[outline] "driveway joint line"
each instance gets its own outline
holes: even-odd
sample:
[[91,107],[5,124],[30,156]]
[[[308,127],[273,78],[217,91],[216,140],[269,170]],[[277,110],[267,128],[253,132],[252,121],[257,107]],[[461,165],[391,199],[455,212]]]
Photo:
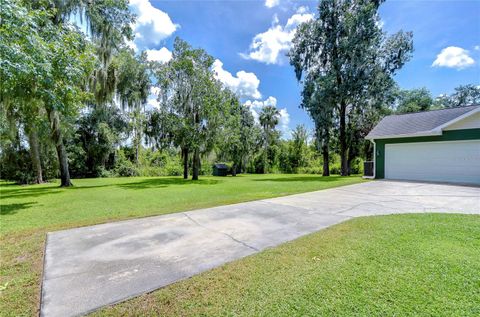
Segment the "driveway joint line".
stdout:
[[192,218],[187,212],[181,213],[186,217],[192,222],[197,225],[212,232],[213,232],[227,236],[227,237],[236,242],[240,244],[257,252],[258,252],[261,250],[248,244],[238,239],[227,233],[220,231],[215,230],[201,224],[197,221]]

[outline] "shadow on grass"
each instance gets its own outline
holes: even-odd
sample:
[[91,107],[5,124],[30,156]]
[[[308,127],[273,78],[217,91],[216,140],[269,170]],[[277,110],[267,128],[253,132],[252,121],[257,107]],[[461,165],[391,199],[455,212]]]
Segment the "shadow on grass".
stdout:
[[[8,189],[2,188],[0,195],[1,199],[7,199],[11,198],[16,199],[16,198],[20,199],[29,197],[33,198],[49,194],[54,194],[61,193],[62,189],[58,187],[33,187],[29,188],[22,188]],[[31,185],[34,186],[36,185]]]
[[11,215],[16,214],[19,210],[26,209],[30,207],[35,204],[37,203],[35,202],[27,202],[25,203],[18,203],[10,204],[0,205],[0,215]]
[[213,185],[217,184],[221,182],[220,180],[206,179],[200,179],[196,181],[193,181],[189,179],[186,180],[182,178],[170,177],[163,178],[157,178],[145,179],[141,181],[121,184],[116,184],[116,186],[127,189],[139,189],[158,188],[162,188],[174,185]]
[[134,181],[130,178],[125,178],[126,181],[115,183],[96,185],[83,185],[75,186],[75,180],[73,180],[74,186],[66,188],[56,187],[35,187],[38,185],[31,185],[19,188],[17,184],[13,189],[10,184],[3,185],[1,186],[0,197],[3,199],[14,199],[33,198],[45,195],[63,193],[61,192],[72,190],[78,190],[111,187],[118,187],[126,189],[137,189],[158,188],[162,188],[175,185],[213,185],[222,182],[221,180],[201,179],[197,181],[193,181],[189,179],[185,180],[179,177],[160,177],[158,178],[149,178],[138,181]]
[[330,176],[326,177],[320,176],[307,176],[303,177],[295,176],[291,176],[293,177],[272,178],[268,178],[254,179],[254,181],[259,181],[263,182],[267,181],[276,182],[315,182],[313,181],[320,182],[326,182],[337,181],[345,177],[337,176]]

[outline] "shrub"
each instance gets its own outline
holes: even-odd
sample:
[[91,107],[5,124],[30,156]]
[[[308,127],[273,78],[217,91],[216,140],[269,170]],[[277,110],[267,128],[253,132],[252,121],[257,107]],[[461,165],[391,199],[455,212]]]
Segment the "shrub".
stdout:
[[117,161],[115,167],[115,172],[117,176],[126,177],[137,176],[141,175],[140,174],[138,170],[134,164],[128,159],[126,157],[122,149],[118,151],[118,156]]

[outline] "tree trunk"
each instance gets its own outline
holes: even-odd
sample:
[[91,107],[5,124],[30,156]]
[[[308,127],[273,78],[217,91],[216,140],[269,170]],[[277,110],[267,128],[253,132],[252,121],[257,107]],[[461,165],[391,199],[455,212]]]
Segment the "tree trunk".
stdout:
[[189,152],[187,148],[183,148],[182,150],[183,162],[183,177],[184,179],[188,179],[188,173],[189,165],[188,167]]
[[135,142],[135,162],[138,167],[139,164],[139,145],[138,138]]
[[200,154],[198,149],[194,149],[193,164],[192,180],[198,180],[200,167]]
[[[135,163],[137,167],[139,164],[139,155],[140,139],[140,135],[138,127],[138,122],[135,122],[134,133],[134,141],[133,139],[135,150]],[[134,120],[136,121],[137,119],[135,116]]]
[[232,169],[232,176],[236,176],[237,165],[235,164],[233,164]]
[[66,150],[65,146],[63,142],[63,138],[61,129],[60,125],[60,121],[58,113],[54,110],[49,110],[48,113],[49,118],[52,131],[52,138],[54,142],[56,149],[59,162],[60,170],[61,183],[61,187],[65,187],[74,186],[71,182],[70,177],[68,166],[68,159]]
[[329,135],[328,130],[324,135],[323,137],[322,144],[323,167],[323,171],[322,175],[325,176],[330,176],[329,167]]
[[347,169],[348,175],[351,175],[351,164],[354,158],[355,157],[353,157],[349,155],[348,156],[347,165]]
[[268,171],[268,151],[269,143],[268,132],[266,132],[265,135],[265,143],[263,159],[263,174],[266,174]]
[[38,134],[36,128],[32,127],[29,127],[28,137],[30,150],[31,160],[32,158],[32,164],[36,172],[36,183],[39,184],[43,183],[43,176],[41,164],[40,154],[39,147]]
[[339,138],[340,146],[341,168],[341,176],[347,176],[348,174],[348,160],[347,153],[346,130],[346,106],[343,100],[340,105],[340,117]]

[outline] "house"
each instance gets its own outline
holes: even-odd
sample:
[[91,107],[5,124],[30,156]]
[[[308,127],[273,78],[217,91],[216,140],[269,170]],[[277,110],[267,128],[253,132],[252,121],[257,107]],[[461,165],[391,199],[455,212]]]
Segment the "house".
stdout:
[[365,138],[374,143],[373,177],[379,179],[383,178],[390,179],[428,181],[451,182],[480,185],[480,105],[470,106],[388,116],[382,119]]

